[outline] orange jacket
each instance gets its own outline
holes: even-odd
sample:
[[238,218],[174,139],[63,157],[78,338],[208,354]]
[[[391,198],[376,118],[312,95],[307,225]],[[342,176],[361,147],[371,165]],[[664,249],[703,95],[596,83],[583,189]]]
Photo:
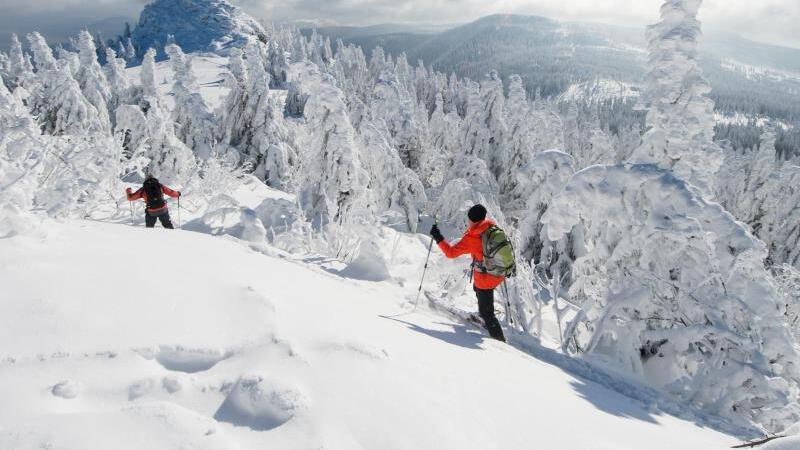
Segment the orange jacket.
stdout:
[[[142,199],[147,203],[147,196],[143,187],[132,193],[129,187],[126,192],[128,201],[132,201]],[[180,197],[180,192],[171,189],[161,184],[162,193],[174,198]],[[147,208],[146,211],[149,212],[158,212],[167,209],[167,205],[165,201],[164,206],[157,208]]]
[[[483,262],[483,251],[482,247],[481,234],[495,223],[488,219],[474,224],[469,227],[459,242],[452,246],[445,240],[441,241],[438,245],[443,252],[445,256],[452,259],[465,254],[470,254],[475,262]],[[474,286],[479,289],[494,289],[505,279],[501,276],[496,276],[480,272],[476,269],[473,269],[474,281]]]

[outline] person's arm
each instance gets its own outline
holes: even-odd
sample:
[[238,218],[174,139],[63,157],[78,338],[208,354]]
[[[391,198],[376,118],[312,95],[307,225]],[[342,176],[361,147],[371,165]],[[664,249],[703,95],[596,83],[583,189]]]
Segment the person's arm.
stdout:
[[161,185],[162,192],[167,195],[173,198],[177,198],[181,195],[180,191],[175,191],[164,185]]
[[464,236],[459,242],[452,246],[445,240],[440,241],[438,245],[446,257],[452,259],[470,253],[469,246]]
[[143,197],[142,190],[142,189],[137,190],[136,192],[132,192],[131,188],[126,188],[126,193],[128,201],[132,201],[140,199]]

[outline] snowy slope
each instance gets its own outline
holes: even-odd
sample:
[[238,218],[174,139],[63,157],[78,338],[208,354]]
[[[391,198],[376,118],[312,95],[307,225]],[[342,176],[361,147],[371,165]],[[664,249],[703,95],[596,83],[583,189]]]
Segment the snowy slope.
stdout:
[[[600,385],[576,377],[506,345],[487,340],[481,333],[424,310],[399,316],[416,289],[389,281],[375,283],[343,278],[308,261],[293,260],[272,247],[246,247],[238,241],[184,231],[171,232],[97,222],[75,221],[62,224],[44,223],[37,233],[0,240],[0,403],[14,406],[0,408],[0,449],[121,449],[236,448],[417,449],[621,449],[726,448],[735,439],[647,408]],[[403,263],[423,262],[425,240],[406,235]]]

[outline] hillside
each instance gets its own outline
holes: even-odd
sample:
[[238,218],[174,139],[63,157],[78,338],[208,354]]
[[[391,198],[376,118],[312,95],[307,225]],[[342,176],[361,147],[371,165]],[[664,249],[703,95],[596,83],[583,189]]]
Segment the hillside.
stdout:
[[[646,59],[646,44],[642,29],[573,22],[561,22],[538,16],[494,15],[435,34],[406,31],[399,33],[385,26],[377,29],[364,28],[361,32],[333,27],[321,27],[318,32],[359,45],[367,52],[379,45],[395,55],[405,51],[410,62],[421,60],[440,71],[481,80],[491,69],[496,69],[505,77],[514,73],[522,76],[530,93],[539,90],[544,96],[558,96],[574,85],[597,79],[609,79],[636,84],[641,83]],[[760,114],[791,121],[800,119],[800,110],[797,106],[800,101],[800,50],[752,42],[732,34],[710,32],[701,42],[701,64],[714,89],[711,95],[722,113]]]
[[[356,281],[266,247],[249,247],[236,241],[184,231],[169,232],[109,223],[75,221],[43,224],[35,234],[0,240],[0,280],[7,296],[0,306],[0,399],[16,407],[0,411],[0,447],[19,449],[49,448],[68,449],[105,448],[126,449],[233,448],[356,448],[521,449],[530,447],[574,449],[619,449],[724,448],[735,439],[675,418],[488,338],[478,331],[425,310],[403,315],[415,288],[408,283]],[[425,251],[424,240],[406,236],[401,252],[417,270]]]

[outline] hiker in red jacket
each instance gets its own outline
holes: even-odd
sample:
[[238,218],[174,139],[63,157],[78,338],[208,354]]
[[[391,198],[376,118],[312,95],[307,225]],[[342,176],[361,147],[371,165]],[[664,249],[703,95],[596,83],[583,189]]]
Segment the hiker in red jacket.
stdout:
[[486,219],[487,211],[485,207],[479,204],[472,207],[468,212],[469,227],[459,242],[452,246],[445,240],[435,223],[431,229],[430,233],[446,257],[451,259],[468,254],[473,257],[473,274],[474,288],[478,301],[479,313],[491,337],[498,340],[505,342],[503,331],[494,311],[494,289],[503,282],[504,277],[492,275],[479,270],[480,264],[484,261],[481,234],[495,223]]
[[166,186],[162,185],[158,180],[151,175],[148,175],[141,188],[133,193],[131,188],[127,188],[126,191],[128,201],[143,199],[146,203],[145,223],[147,228],[154,228],[157,219],[161,222],[162,226],[167,229],[174,229],[170,219],[167,203],[164,198],[164,194],[176,199],[181,196],[180,191],[175,191]]

